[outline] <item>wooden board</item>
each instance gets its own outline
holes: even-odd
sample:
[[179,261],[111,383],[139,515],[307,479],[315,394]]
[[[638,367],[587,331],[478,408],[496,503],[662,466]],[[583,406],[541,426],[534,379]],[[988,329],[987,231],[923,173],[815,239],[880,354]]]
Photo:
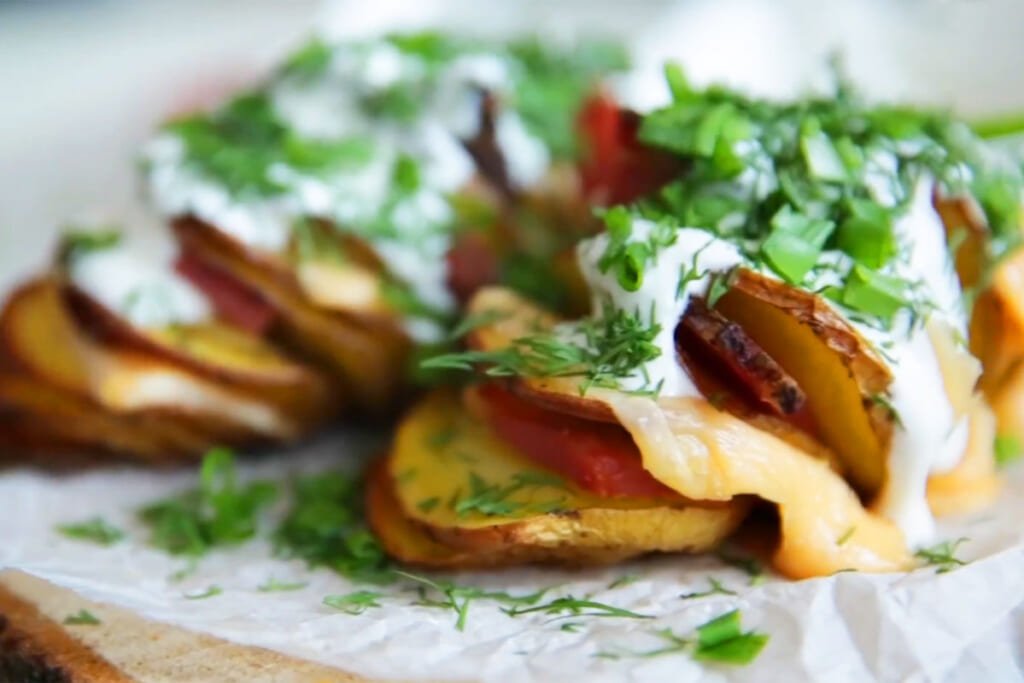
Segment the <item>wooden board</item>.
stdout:
[[[21,572],[0,571],[0,683],[118,683],[136,681],[140,683],[188,682],[203,683],[353,683],[367,680],[332,668],[292,658],[264,649],[239,645],[183,629],[146,620],[126,610],[86,600],[72,591]],[[83,609],[97,617],[102,623],[93,625],[63,625],[64,619]]]

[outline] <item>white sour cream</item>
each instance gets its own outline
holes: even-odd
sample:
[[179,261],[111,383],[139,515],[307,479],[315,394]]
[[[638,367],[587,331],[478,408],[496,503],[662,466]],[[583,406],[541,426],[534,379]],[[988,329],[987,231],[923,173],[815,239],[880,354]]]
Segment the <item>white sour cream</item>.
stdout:
[[69,265],[69,276],[72,283],[96,301],[134,326],[141,329],[157,329],[176,324],[199,324],[211,318],[212,311],[205,297],[189,283],[174,272],[167,263],[160,262],[133,248],[121,245],[78,254]]
[[[577,257],[580,269],[593,295],[593,311],[599,312],[608,300],[616,308],[637,314],[645,321],[651,316],[660,329],[653,342],[661,352],[659,356],[633,371],[630,376],[620,380],[620,387],[626,391],[649,389],[662,382],[660,396],[701,396],[699,392],[679,362],[675,342],[675,330],[692,297],[704,295],[707,291],[713,274],[725,271],[745,261],[736,247],[704,230],[693,228],[681,228],[676,231],[674,242],[660,251],[644,271],[642,284],[637,291],[629,292],[621,288],[613,272],[602,273],[597,265],[608,245],[609,237],[604,233],[583,241],[577,246]],[[634,219],[632,235],[635,241],[646,241],[656,224],[644,219]],[[683,270],[698,274],[677,292]]]
[[[283,122],[301,136],[322,140],[339,140],[354,137],[370,138],[376,150],[369,164],[324,175],[304,173],[280,163],[268,170],[271,177],[284,191],[268,197],[232,197],[223,186],[188,165],[182,141],[170,134],[160,135],[147,146],[144,155],[148,164],[150,193],[159,211],[170,216],[193,214],[247,246],[276,253],[288,247],[294,220],[307,216],[327,219],[362,238],[378,253],[390,275],[404,281],[421,301],[442,312],[453,312],[456,303],[447,289],[446,253],[451,243],[443,227],[454,218],[447,197],[470,182],[477,169],[463,142],[479,133],[481,97],[486,90],[501,99],[511,91],[510,65],[503,57],[492,54],[462,54],[443,67],[419,103],[417,119],[411,122],[397,121],[365,111],[361,101],[392,88],[422,84],[428,73],[427,64],[385,42],[351,43],[336,47],[324,73],[311,77],[302,74],[281,76],[267,87],[273,108]],[[517,113],[503,108],[497,116],[495,134],[513,184],[526,188],[541,179],[551,163],[545,144],[530,134]],[[390,206],[395,163],[403,154],[412,158],[420,168],[420,190],[394,207]],[[418,340],[437,339],[440,329],[419,319],[405,328]],[[366,228],[376,222],[387,210],[394,234],[380,235]]]
[[935,538],[935,523],[926,499],[927,478],[931,473],[949,469],[958,463],[967,445],[968,429],[966,417],[957,414],[948,395],[942,368],[932,340],[931,334],[966,333],[966,317],[962,309],[960,285],[947,247],[944,224],[931,202],[933,179],[927,178],[918,182],[908,210],[894,225],[897,241],[908,251],[900,264],[901,275],[920,281],[936,308],[925,323],[910,329],[909,313],[903,312],[897,318],[891,332],[881,332],[856,321],[855,326],[882,351],[893,374],[889,400],[899,417],[890,448],[886,486],[875,506],[900,527],[912,547],[927,544]]

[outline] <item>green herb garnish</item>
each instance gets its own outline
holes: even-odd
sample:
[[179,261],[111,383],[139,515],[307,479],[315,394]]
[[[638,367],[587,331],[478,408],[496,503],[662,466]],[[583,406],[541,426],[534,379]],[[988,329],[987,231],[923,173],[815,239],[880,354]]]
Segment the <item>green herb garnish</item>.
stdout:
[[724,587],[723,583],[712,577],[708,577],[710,588],[704,591],[688,593],[680,595],[680,599],[694,599],[706,597],[713,595],[726,595],[735,596],[737,593]]
[[[501,591],[488,591],[480,588],[459,586],[449,581],[432,579],[400,570],[395,570],[394,574],[419,584],[419,599],[414,605],[453,610],[456,615],[455,628],[460,631],[464,630],[468,617],[469,608],[474,600],[487,600],[510,606],[529,605],[537,604],[549,590],[542,589],[534,593],[522,595],[514,595]],[[430,590],[441,597],[431,597]]]
[[1005,466],[1021,457],[1024,452],[1024,445],[1022,445],[1020,439],[1013,435],[997,435],[994,444],[994,452],[996,463],[1000,466]]
[[598,652],[595,656],[610,659],[635,658],[651,658],[677,654],[689,654],[699,660],[732,665],[746,665],[752,662],[761,652],[769,640],[769,635],[759,633],[742,631],[739,610],[733,610],[698,627],[696,638],[688,638],[677,635],[668,628],[651,633],[665,644],[652,650],[637,651],[623,650]]
[[952,541],[944,541],[933,546],[917,550],[915,556],[922,560],[928,565],[937,567],[936,573],[947,573],[968,563],[955,556],[960,545],[967,542],[968,538],[959,538]]
[[382,593],[364,590],[360,590],[344,595],[329,595],[324,598],[323,603],[328,606],[350,615],[356,615],[361,614],[370,608],[376,608],[381,606],[377,599],[384,597]]
[[99,619],[89,611],[85,609],[81,609],[76,613],[68,616],[63,620],[63,624],[68,625],[98,625],[102,623],[100,619]]
[[308,586],[308,582],[301,581],[297,582],[291,582],[281,581],[272,577],[264,583],[258,586],[257,590],[261,592],[287,592],[300,590]]
[[189,600],[198,600],[205,599],[219,595],[223,592],[222,588],[216,585],[211,585],[206,589],[198,593],[183,594],[183,597]]
[[[652,342],[660,330],[659,326],[636,315],[607,305],[603,315],[573,323],[573,328],[562,333],[540,332],[515,339],[509,348],[493,351],[468,351],[445,354],[424,360],[422,368],[471,371],[478,364],[487,366],[485,372],[489,376],[581,377],[580,394],[585,394],[591,387],[618,388],[621,379],[628,377],[645,363],[660,356],[660,349]],[[646,379],[644,391],[656,393],[660,387]]]
[[170,553],[197,556],[204,554],[213,547],[238,544],[253,537],[256,532],[260,514],[276,497],[278,488],[270,482],[258,481],[242,485],[237,480],[233,455],[229,449],[217,448],[208,452],[201,466],[199,487],[174,497],[147,505],[139,511],[140,519],[150,527],[150,543]]
[[528,504],[509,499],[514,494],[527,488],[547,487],[563,489],[566,485],[560,477],[544,472],[523,472],[515,473],[508,484],[488,483],[473,471],[469,476],[469,494],[465,497],[460,497],[454,500],[453,510],[461,517],[474,513],[490,516],[500,516],[505,517],[523,513],[539,512],[544,513],[553,511],[562,504],[563,498],[545,503],[534,503]]
[[604,603],[588,599],[579,599],[570,595],[554,599],[546,603],[539,605],[523,607],[517,605],[503,609],[508,615],[514,617],[531,613],[541,613],[551,615],[573,616],[610,617],[642,619],[650,619],[654,617]]
[[365,521],[362,499],[363,484],[359,478],[342,472],[325,472],[298,478],[293,485],[293,505],[273,535],[278,551],[285,556],[302,558],[311,566],[325,566],[351,579],[373,583],[386,583],[393,580],[390,563],[379,543],[369,530]]
[[123,539],[125,535],[123,531],[98,516],[83,522],[60,525],[56,527],[59,532],[65,536],[79,540],[91,541],[100,545],[109,546]]
[[694,656],[698,659],[720,663],[738,665],[747,665],[756,658],[769,640],[769,635],[753,632],[743,632],[741,628],[741,616],[739,610],[733,610],[697,628],[697,645]]

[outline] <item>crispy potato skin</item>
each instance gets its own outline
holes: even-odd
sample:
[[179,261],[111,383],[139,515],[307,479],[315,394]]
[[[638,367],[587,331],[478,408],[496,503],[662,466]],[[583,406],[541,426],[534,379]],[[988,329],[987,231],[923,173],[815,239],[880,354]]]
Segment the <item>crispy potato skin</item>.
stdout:
[[869,343],[815,294],[794,288],[756,273],[740,270],[730,290],[717,302],[717,308],[741,326],[799,385],[806,394],[808,406],[824,443],[837,453],[855,487],[868,497],[879,490],[885,477],[887,452],[894,424],[891,412],[872,398],[884,394],[892,379],[891,372]]
[[[514,507],[506,514],[492,516],[481,512],[457,513],[447,503],[465,494],[464,485],[474,474],[494,483],[513,481],[516,473],[544,471],[495,438],[486,427],[471,417],[451,393],[434,393],[412,409],[401,424],[386,466],[402,518],[435,544],[502,565],[529,562],[549,562],[576,565],[605,564],[652,552],[700,552],[715,546],[734,530],[748,511],[747,501],[737,500],[726,503],[701,503],[679,498],[677,503],[641,498],[602,498],[568,484],[531,486],[507,497]],[[559,510],[544,513],[536,507],[557,497]],[[430,510],[423,505],[424,495],[438,500]],[[438,433],[451,434],[449,442],[439,445]],[[459,454],[478,454],[470,464]]]
[[677,343],[685,343],[687,333],[718,361],[721,366],[749,391],[753,398],[779,416],[794,415],[802,408],[807,398],[793,378],[749,336],[741,326],[710,309],[700,300],[694,300],[683,317],[676,333]]
[[318,308],[306,299],[292,276],[276,258],[247,249],[219,231],[192,218],[180,218],[173,223],[175,235],[184,249],[210,266],[225,272],[261,295],[280,315],[272,331],[276,340],[336,376],[354,403],[371,413],[382,414],[391,410],[405,389],[404,370],[410,349],[410,341],[391,317],[345,313]]
[[[146,370],[165,368],[201,379],[218,391],[260,402],[280,414],[300,432],[321,421],[332,407],[320,381],[304,386],[309,395],[302,395],[303,387],[283,387],[258,383],[255,388],[238,383],[222,389],[222,384],[181,367],[164,354],[149,354],[138,348],[109,348],[80,329],[61,298],[58,277],[50,276],[28,282],[13,293],[0,315],[0,403],[25,420],[16,437],[10,427],[12,450],[17,444],[32,452],[67,451],[73,446],[90,453],[114,453],[148,463],[193,462],[212,446],[259,447],[296,436],[292,432],[273,435],[258,432],[228,416],[167,406],[119,411],[101,403],[92,379],[96,357],[113,368]],[[302,380],[308,371],[304,370],[293,379]]]
[[172,415],[149,415],[127,420],[108,412],[89,400],[22,374],[0,373],[0,413],[8,415],[6,431],[0,422],[0,435],[10,434],[12,455],[20,452],[21,446],[30,452],[46,454],[51,450],[62,452],[75,448],[90,454],[99,453],[116,454],[154,464],[174,462],[201,453],[209,444],[209,437],[196,429],[197,425],[186,422],[176,423]]

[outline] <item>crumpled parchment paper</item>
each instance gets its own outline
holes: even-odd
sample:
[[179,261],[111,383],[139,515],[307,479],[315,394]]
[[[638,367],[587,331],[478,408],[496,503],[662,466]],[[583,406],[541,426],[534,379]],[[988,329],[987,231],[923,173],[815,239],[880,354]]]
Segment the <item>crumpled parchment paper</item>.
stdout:
[[[535,614],[509,617],[496,602],[473,601],[464,633],[456,630],[453,611],[413,605],[418,597],[410,584],[384,587],[380,606],[352,616],[323,605],[323,597],[365,588],[323,569],[310,570],[301,561],[276,559],[266,538],[207,556],[185,578],[173,578],[187,563],[146,546],[146,531],[135,519],[137,507],[195,485],[195,472],[161,473],[119,468],[62,476],[16,470],[0,473],[0,566],[19,569],[80,592],[85,597],[129,608],[146,617],[245,644],[260,646],[370,677],[437,680],[686,681],[1024,681],[1024,527],[1024,467],[1009,471],[1006,491],[996,506],[977,515],[942,522],[942,538],[966,538],[957,555],[970,563],[946,574],[929,566],[907,574],[877,575],[846,573],[796,583],[773,577],[753,586],[747,574],[715,557],[665,556],[609,568],[581,571],[533,569],[459,574],[455,582],[522,594],[551,586],[550,598],[571,594],[656,616],[652,619],[584,617],[567,619]],[[681,653],[649,658],[633,656],[665,645],[652,632],[670,627],[676,635],[691,635],[697,626],[733,608],[741,608],[744,627],[771,635],[768,645],[754,664],[737,668],[698,662]],[[365,436],[338,434],[306,447],[241,465],[243,476],[276,479],[351,464],[376,447]],[[98,516],[129,532],[126,539],[108,548],[63,537],[54,527]],[[269,580],[309,582],[302,590],[267,593],[256,588]],[[684,599],[680,595],[707,590],[711,576],[736,594]],[[202,600],[187,599],[215,584],[223,593]],[[567,621],[582,624],[577,631],[562,630]]]

